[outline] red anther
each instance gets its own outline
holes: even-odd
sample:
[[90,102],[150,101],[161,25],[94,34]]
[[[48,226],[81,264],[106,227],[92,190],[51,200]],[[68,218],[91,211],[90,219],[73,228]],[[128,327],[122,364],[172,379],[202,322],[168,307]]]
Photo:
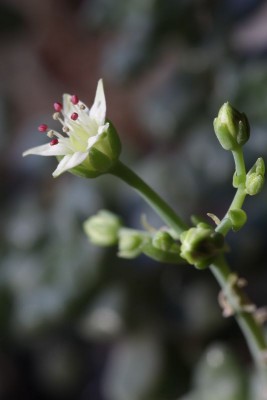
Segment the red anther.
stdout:
[[71,99],[72,104],[76,105],[77,103],[78,105],[79,99],[77,95],[73,95],[72,94]]
[[49,127],[45,124],[41,124],[38,128],[38,131],[41,132],[46,132],[48,128]]
[[62,104],[59,102],[55,102],[54,105],[54,109],[56,112],[60,112],[63,108]]
[[52,146],[57,145],[59,141],[57,140],[59,139],[54,138],[56,139],[52,139],[50,142],[51,147]]
[[74,112],[71,114],[71,119],[73,120],[77,120],[78,118],[78,113]]

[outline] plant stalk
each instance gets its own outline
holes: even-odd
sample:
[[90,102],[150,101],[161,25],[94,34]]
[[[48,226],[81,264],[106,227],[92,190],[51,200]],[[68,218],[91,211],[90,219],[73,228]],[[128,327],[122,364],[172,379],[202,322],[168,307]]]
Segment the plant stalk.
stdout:
[[181,220],[170,206],[153,190],[136,174],[129,168],[121,162],[119,161],[110,171],[111,174],[116,176],[120,178],[136,190],[148,203],[156,212],[169,227],[171,228],[179,235],[185,230],[189,227]]
[[[235,317],[246,340],[254,361],[260,372],[260,376],[263,377],[263,382],[267,381],[267,367],[266,363],[267,345],[264,333],[262,327],[258,323],[253,313],[246,310],[245,306],[250,304],[245,292],[238,286],[238,282],[231,284],[231,278],[234,276],[224,258],[220,256],[210,265],[210,269],[222,289],[226,299],[233,310]],[[176,214],[160,196],[155,192],[136,174],[130,169],[122,163],[118,162],[109,173],[120,178],[136,190],[140,194],[165,222],[166,224],[176,232],[178,236],[188,227]],[[238,189],[228,211],[234,208],[241,208],[245,198],[245,192],[242,184]],[[243,155],[240,153],[235,155],[235,160],[237,168],[237,173],[244,174],[245,169],[243,159]],[[227,233],[231,226],[221,224],[220,231]],[[227,212],[224,220],[227,221]]]

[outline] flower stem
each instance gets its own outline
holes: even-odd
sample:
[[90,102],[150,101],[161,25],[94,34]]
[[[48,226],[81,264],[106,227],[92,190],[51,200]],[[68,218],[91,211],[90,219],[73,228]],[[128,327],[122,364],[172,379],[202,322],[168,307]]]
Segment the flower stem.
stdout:
[[232,152],[234,158],[235,166],[235,171],[238,181],[238,187],[235,196],[220,224],[217,226],[216,231],[224,235],[225,236],[229,231],[232,227],[232,223],[228,217],[229,211],[236,209],[242,209],[243,204],[246,196],[245,186],[246,176],[246,170],[245,165],[242,148],[241,147],[236,150]]
[[120,178],[136,190],[152,207],[167,225],[175,231],[179,235],[185,230],[189,227],[181,220],[170,206],[153,190],[136,174],[129,168],[121,162],[119,161],[110,171],[111,174],[116,176]]
[[267,345],[264,333],[262,328],[257,321],[252,311],[246,311],[245,305],[251,305],[251,304],[243,290],[238,286],[237,282],[231,284],[231,278],[234,276],[224,258],[220,257],[215,260],[210,266],[210,269],[221,287],[226,298],[234,312],[237,321],[245,337],[252,355],[258,368],[266,374],[264,378],[267,378],[267,369],[266,359]]
[[[254,360],[260,371],[260,376],[264,376],[263,380],[266,381],[267,373],[266,358],[267,346],[262,328],[257,322],[253,313],[246,311],[245,306],[250,304],[244,291],[236,284],[231,283],[231,278],[234,276],[224,258],[222,256],[215,259],[209,267],[221,287],[228,301],[234,312],[237,321],[245,337]],[[153,208],[164,221],[179,235],[188,228],[187,226],[166,203],[163,199],[148,186],[142,179],[126,166],[119,161],[112,169],[110,173],[115,176],[119,177],[135,189]],[[232,203],[229,209],[234,208],[241,207],[245,197],[244,189],[242,185],[238,190]],[[239,164],[238,172],[244,172],[242,165],[242,158],[239,153],[237,161]]]

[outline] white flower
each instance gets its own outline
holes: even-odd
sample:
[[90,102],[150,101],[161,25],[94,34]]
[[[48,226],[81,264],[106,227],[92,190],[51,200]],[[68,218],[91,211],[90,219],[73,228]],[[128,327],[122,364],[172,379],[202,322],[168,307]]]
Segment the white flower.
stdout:
[[[50,143],[29,149],[23,153],[23,156],[31,155],[52,156],[56,156],[60,160],[56,170],[52,173],[55,178],[66,171],[71,170],[75,171],[75,167],[83,167],[82,169],[97,175],[97,170],[92,163],[90,157],[91,150],[95,147],[95,152],[103,156],[106,163],[107,159],[113,161],[118,158],[120,147],[116,132],[110,124],[106,122],[106,103],[103,85],[103,81],[99,80],[93,105],[90,109],[74,95],[63,94],[63,105],[60,103],[54,103],[55,112],[53,118],[62,124],[62,133],[53,130],[49,130],[46,124],[42,124],[38,128],[40,132],[46,132],[48,137],[52,139]],[[88,176],[87,172],[83,172],[79,175]],[[114,148],[114,139],[116,142]]]

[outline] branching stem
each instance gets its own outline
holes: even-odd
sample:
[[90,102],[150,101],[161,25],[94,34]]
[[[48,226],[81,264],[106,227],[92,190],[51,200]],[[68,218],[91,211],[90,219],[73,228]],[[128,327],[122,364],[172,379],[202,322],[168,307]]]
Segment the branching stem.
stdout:
[[[223,256],[214,259],[209,268],[215,277],[223,291],[229,304],[232,308],[237,321],[245,337],[256,365],[260,371],[260,375],[264,377],[267,381],[267,373],[266,360],[267,346],[266,341],[262,327],[258,323],[253,313],[245,310],[247,309],[242,306],[248,304],[248,300],[244,291],[237,285],[229,285],[231,279],[232,273]],[[118,162],[109,173],[120,178],[136,190],[152,207],[165,222],[168,226],[174,230],[178,236],[189,227],[176,214],[161,197],[148,186],[141,178],[125,165],[120,162]],[[242,150],[233,153],[236,166],[236,173],[240,178],[238,188],[233,200],[224,218],[217,228],[217,231],[226,234],[231,228],[227,214],[231,209],[241,208],[245,199],[245,181],[246,173]]]

